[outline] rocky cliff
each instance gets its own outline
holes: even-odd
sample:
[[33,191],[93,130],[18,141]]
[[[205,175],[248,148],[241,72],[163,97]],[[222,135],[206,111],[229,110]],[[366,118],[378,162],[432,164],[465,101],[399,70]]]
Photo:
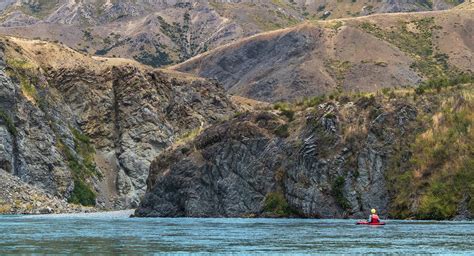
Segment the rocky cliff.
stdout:
[[372,95],[337,95],[330,98],[317,97],[294,105],[278,104],[273,109],[254,111],[238,114],[232,119],[213,126],[206,130],[190,143],[164,153],[154,160],[151,167],[146,196],[136,211],[136,216],[147,217],[161,216],[166,217],[238,217],[261,216],[293,216],[326,218],[365,217],[370,208],[377,208],[383,217],[440,219],[459,218],[469,218],[474,211],[472,183],[473,173],[473,88],[473,84],[462,87],[421,90],[386,91]]
[[39,188],[52,195],[67,199],[71,202],[89,205],[98,205],[105,208],[123,208],[136,206],[146,187],[145,183],[150,163],[162,150],[177,140],[184,140],[189,134],[225,117],[232,112],[233,106],[216,83],[175,72],[149,69],[135,62],[121,59],[94,58],[56,44],[12,38],[2,38],[0,56],[0,168]]

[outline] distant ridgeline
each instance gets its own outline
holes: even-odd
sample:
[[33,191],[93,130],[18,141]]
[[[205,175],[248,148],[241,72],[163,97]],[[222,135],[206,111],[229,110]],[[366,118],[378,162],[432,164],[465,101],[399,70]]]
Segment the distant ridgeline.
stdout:
[[284,28],[306,21],[362,16],[375,13],[423,11],[448,9],[462,2],[458,0],[441,0],[431,1],[421,0],[399,1],[384,1],[361,0],[354,1],[298,0],[281,0],[277,1],[263,0],[220,0],[208,1],[140,0],[105,1],[101,0],[80,0],[76,1],[60,0],[37,0],[33,1],[5,0],[0,3],[0,30],[2,34],[61,42],[73,48],[87,53],[112,57],[121,57],[132,58],[142,63],[158,67],[182,62],[198,54],[217,47],[260,32]]

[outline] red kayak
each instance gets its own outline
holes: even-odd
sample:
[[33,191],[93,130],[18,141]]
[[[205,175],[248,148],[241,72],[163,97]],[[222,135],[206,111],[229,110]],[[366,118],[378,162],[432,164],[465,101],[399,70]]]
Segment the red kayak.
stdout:
[[357,225],[369,225],[378,226],[385,225],[385,223],[383,222],[374,223],[370,223],[366,221],[360,221],[355,224]]

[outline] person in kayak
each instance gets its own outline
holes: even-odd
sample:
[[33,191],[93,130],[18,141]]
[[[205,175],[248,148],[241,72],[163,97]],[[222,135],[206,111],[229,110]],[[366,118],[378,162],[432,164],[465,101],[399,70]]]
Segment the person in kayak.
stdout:
[[368,222],[371,223],[380,223],[380,219],[378,215],[377,216],[377,211],[375,209],[371,209],[371,216],[370,214]]

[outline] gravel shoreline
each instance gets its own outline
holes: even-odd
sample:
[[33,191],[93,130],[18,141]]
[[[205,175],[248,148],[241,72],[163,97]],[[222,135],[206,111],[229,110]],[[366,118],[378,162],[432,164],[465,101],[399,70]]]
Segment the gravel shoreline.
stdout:
[[30,185],[20,180],[19,178],[8,173],[3,170],[0,170],[0,214],[7,215],[16,214],[31,214],[35,215],[40,214],[80,213],[84,213],[99,212],[97,208],[81,206],[82,205],[69,204],[66,200],[51,195],[36,187]]

